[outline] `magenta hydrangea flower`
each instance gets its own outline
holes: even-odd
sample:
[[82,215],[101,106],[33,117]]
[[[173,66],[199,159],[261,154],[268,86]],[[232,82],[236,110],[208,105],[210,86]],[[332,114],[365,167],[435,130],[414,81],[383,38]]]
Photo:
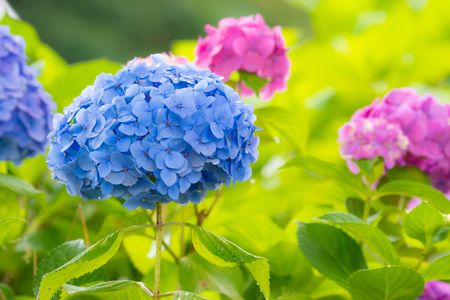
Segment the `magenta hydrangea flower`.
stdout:
[[[428,174],[433,185],[444,192],[448,192],[450,188],[450,106],[438,103],[433,96],[428,94],[423,96],[416,93],[414,89],[408,88],[394,89],[381,99],[377,99],[371,104],[357,111],[349,122],[342,127],[339,132],[339,142],[341,146],[341,153],[345,159],[371,159],[377,157],[384,157],[385,165],[388,169],[394,166],[415,166]],[[394,151],[389,141],[395,141],[394,134],[399,131],[405,138],[399,139],[408,141],[401,144],[407,146],[400,155]],[[357,126],[352,124],[368,124],[376,123],[379,128],[377,134],[370,131],[359,129],[358,134],[352,134],[349,128]],[[398,129],[386,130],[387,126]],[[380,144],[380,138],[384,142],[388,144]]]
[[432,95],[427,94],[423,96],[418,95],[414,89],[408,88],[394,89],[382,99],[377,99],[370,105],[356,112],[353,118],[382,118],[393,124],[397,124],[408,138],[409,142],[408,151],[401,164],[413,165],[418,167],[428,173],[441,170],[450,171],[450,130],[449,122],[450,116],[448,107],[437,102]]
[[287,51],[280,27],[276,27],[272,28],[268,27],[261,15],[237,18],[225,18],[220,21],[217,28],[210,25],[205,26],[206,37],[199,38],[196,50],[196,64],[201,67],[205,67],[222,76],[227,80],[234,71],[242,71],[254,74],[268,81],[259,91],[252,91],[248,85],[244,82],[239,83],[241,94],[246,95],[253,94],[253,92],[259,92],[262,98],[266,100],[271,98],[276,91],[285,91],[287,84],[287,80],[289,76],[290,63],[286,53]]
[[360,118],[346,123],[339,131],[339,137],[340,151],[343,158],[347,160],[349,166],[352,171],[357,172],[358,168],[352,162],[353,160],[368,159],[372,159],[378,157],[383,157],[386,168],[392,168],[399,159],[405,154],[408,144],[408,140],[401,130],[398,125],[390,123],[383,119],[379,118],[364,119]]
[[417,299],[419,300],[450,300],[450,284],[446,282],[440,281],[431,281],[426,283],[425,288],[422,295]]

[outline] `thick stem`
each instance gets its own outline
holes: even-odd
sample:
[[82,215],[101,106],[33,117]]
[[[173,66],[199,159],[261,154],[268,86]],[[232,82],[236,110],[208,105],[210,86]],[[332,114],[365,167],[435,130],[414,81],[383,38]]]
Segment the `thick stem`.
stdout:
[[162,205],[158,202],[156,205],[156,255],[155,260],[154,283],[154,299],[160,299],[160,288],[161,266],[161,257],[163,237],[163,233],[162,210]]

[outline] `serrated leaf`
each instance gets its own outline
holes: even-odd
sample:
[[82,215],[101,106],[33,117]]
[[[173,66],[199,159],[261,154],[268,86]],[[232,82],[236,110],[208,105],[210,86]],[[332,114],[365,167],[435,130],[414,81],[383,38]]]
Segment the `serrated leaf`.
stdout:
[[402,195],[412,197],[417,197],[421,199],[437,209],[442,212],[448,214],[450,213],[450,202],[444,194],[438,190],[426,184],[418,182],[405,180],[394,180],[396,181],[391,181],[381,186],[374,194],[375,198],[392,195]]
[[86,249],[86,247],[83,240],[80,239],[66,242],[52,249],[39,261],[36,274],[34,278],[33,289],[36,296],[38,294],[39,288],[42,278],[45,274],[50,272],[56,269],[64,264]]
[[416,207],[410,212],[409,212],[405,218],[405,230],[408,236],[420,241],[424,246],[426,248],[430,248],[434,242],[436,237],[444,224],[445,224],[444,218],[440,212],[429,205],[425,203],[423,203]]
[[424,270],[422,274],[424,278],[426,281],[435,280],[450,280],[450,255],[448,255],[440,258],[433,262]]
[[81,300],[85,299],[108,300],[120,300],[124,299],[141,300],[145,300],[152,299],[149,289],[142,283],[128,280],[119,280],[115,281],[103,282],[95,285],[83,287],[64,284],[60,300]]
[[270,299],[270,279],[269,265],[266,259],[262,257],[254,255],[242,249],[238,246],[222,237],[207,231],[200,227],[195,225],[190,225],[192,233],[192,241],[196,251],[204,258],[210,262],[219,266],[226,267],[230,267],[238,265],[242,265],[246,267],[255,279],[266,299]]
[[43,192],[35,188],[29,183],[15,176],[6,174],[0,174],[0,187],[2,187],[21,195],[28,196],[34,196],[41,193]]
[[5,218],[0,218],[0,246],[1,246],[13,238],[18,229],[20,229],[22,225],[27,223],[26,219],[15,217],[7,217]]
[[358,241],[365,243],[370,248],[381,256],[384,260],[386,264],[395,265],[400,263],[396,251],[387,237],[381,230],[371,225],[366,223],[361,219],[353,215],[344,213],[329,213],[319,218],[320,220],[328,222],[343,230],[352,237]]
[[292,144],[296,148],[301,151],[305,149],[308,133],[308,125],[307,121],[296,113],[280,107],[269,106],[267,107],[259,108],[254,111],[257,118],[256,124],[263,129],[258,134],[262,139],[266,139],[277,142],[280,140],[285,140]]
[[190,292],[182,291],[178,291],[174,293],[173,300],[208,300],[205,298]]
[[363,183],[359,177],[352,173],[344,166],[339,165],[310,156],[300,156],[288,162],[287,166],[293,166],[298,167],[311,174],[321,179],[328,180],[332,180],[340,184],[340,186],[346,189],[350,194],[361,197],[361,198],[365,198],[366,194],[366,188]]
[[39,290],[39,296],[40,300],[50,300],[63,284],[72,279],[93,271],[105,264],[119,249],[123,235],[122,231],[117,231],[100,240],[90,247],[66,263],[55,270],[44,275],[41,282]]
[[396,266],[377,269],[367,270],[361,270],[354,273],[349,279],[349,290],[354,300],[415,300],[421,293],[424,286],[424,282],[421,276],[414,271],[405,267]]
[[300,223],[298,231],[298,240],[301,251],[311,264],[314,267],[321,273],[347,289],[347,281],[349,276],[357,270],[368,268],[360,246],[348,235],[343,231],[331,225],[318,223]]
[[183,289],[193,291],[197,293],[203,292],[205,289],[218,291],[231,299],[242,300],[241,294],[244,284],[241,269],[237,267],[220,267],[210,263],[203,258],[198,254],[194,252],[182,258],[180,261],[179,277],[181,286]]

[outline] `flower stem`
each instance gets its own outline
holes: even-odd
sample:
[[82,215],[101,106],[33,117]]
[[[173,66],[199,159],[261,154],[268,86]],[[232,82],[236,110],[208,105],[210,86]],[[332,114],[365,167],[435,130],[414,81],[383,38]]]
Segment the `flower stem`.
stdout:
[[161,266],[161,257],[163,237],[163,233],[162,210],[162,204],[158,202],[156,205],[156,255],[155,260],[154,283],[154,299],[160,299],[160,288]]
[[78,211],[82,227],[84,238],[85,242],[87,247],[89,247],[91,243],[90,242],[89,232],[88,232],[86,220],[83,211],[82,204],[80,203],[78,207]]
[[367,221],[370,215],[371,204],[371,200],[372,200],[370,196],[367,197],[364,207],[363,215],[363,219],[366,221]]

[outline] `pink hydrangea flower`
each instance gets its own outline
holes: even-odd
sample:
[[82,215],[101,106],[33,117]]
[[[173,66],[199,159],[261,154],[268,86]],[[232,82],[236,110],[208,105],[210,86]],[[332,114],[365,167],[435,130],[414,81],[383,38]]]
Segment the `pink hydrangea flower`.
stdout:
[[431,281],[426,283],[425,288],[422,294],[418,299],[419,300],[450,300],[450,284],[442,281]]
[[394,89],[382,99],[377,99],[370,105],[356,112],[353,118],[382,118],[392,123],[399,125],[405,135],[408,137],[409,143],[407,156],[405,156],[403,164],[414,165],[425,171],[442,170],[450,171],[450,129],[449,124],[450,116],[448,107],[439,103],[430,95],[419,96],[414,89],[408,88]]
[[390,123],[383,119],[379,118],[372,118],[368,119],[358,118],[345,124],[339,131],[339,137],[340,151],[343,158],[347,160],[350,168],[353,172],[358,172],[357,168],[352,162],[353,160],[368,159],[372,159],[378,157],[382,157],[387,168],[392,168],[399,159],[404,156],[408,145],[408,140],[398,125]]
[[[422,96],[417,94],[414,89],[408,88],[394,89],[381,99],[377,99],[371,104],[357,111],[352,118],[340,131],[340,137],[341,151],[344,158],[349,159],[373,158],[379,156],[384,157],[386,168],[391,168],[395,165],[402,166],[415,166],[428,174],[433,185],[445,193],[450,192],[450,106],[438,103],[430,94]],[[369,135],[365,137],[348,134],[344,129],[356,122],[380,122],[379,119],[398,128],[407,141],[407,147],[401,156],[387,155],[393,148],[378,143],[374,143],[372,139],[380,139],[379,135],[385,135],[381,127],[378,135],[360,130],[361,134]],[[358,148],[347,146],[353,143],[362,143]],[[378,149],[385,146],[384,150]]]
[[[261,15],[237,18],[225,18],[220,21],[217,28],[210,25],[205,26],[206,37],[199,38],[196,50],[196,65],[207,68],[228,80],[231,74],[236,71],[243,71],[252,73],[268,81],[267,84],[258,91],[262,98],[266,100],[271,98],[276,91],[285,91],[287,82],[289,75],[290,63],[286,53],[287,51],[280,27],[269,28]],[[242,95],[248,95],[253,92],[244,82],[239,85]]]

